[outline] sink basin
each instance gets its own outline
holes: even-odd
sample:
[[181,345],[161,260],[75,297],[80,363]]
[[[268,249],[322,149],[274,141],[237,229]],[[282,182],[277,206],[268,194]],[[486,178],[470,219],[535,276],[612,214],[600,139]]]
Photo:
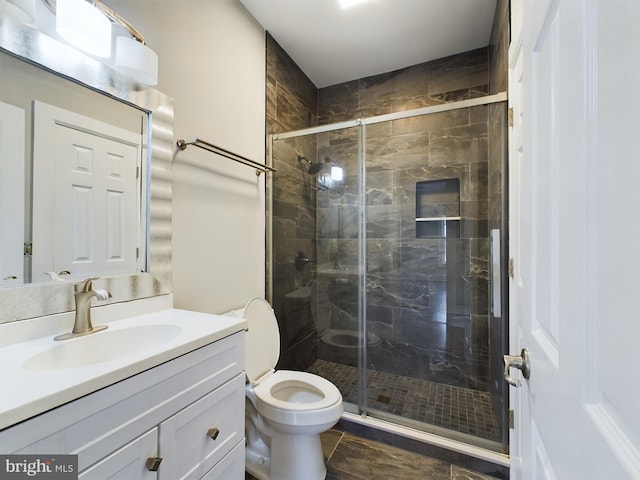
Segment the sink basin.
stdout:
[[30,357],[23,364],[24,368],[37,371],[58,370],[84,367],[90,365],[106,362],[139,352],[144,351],[146,346],[154,347],[175,337],[183,330],[178,325],[166,325],[162,324],[107,330],[61,342],[57,342],[49,348]]

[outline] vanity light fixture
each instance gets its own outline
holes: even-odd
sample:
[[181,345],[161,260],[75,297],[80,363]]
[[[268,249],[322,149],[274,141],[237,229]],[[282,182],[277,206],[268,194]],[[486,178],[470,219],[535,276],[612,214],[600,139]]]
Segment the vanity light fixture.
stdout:
[[158,75],[158,57],[156,53],[146,45],[144,37],[125,19],[115,11],[103,3],[99,0],[91,0],[94,6],[105,14],[109,18],[123,27],[131,36],[117,36],[116,41],[115,64],[116,70],[128,76],[141,83],[152,86],[157,85]]
[[35,21],[35,11],[36,7],[35,0],[0,0],[0,12],[5,13],[20,23],[29,24],[33,24]]
[[[144,38],[130,23],[119,14],[99,0],[57,0],[56,19],[57,25],[61,22],[66,23],[68,31],[96,31],[96,27],[89,27],[90,23],[89,17],[95,17],[102,25],[105,21],[108,26],[108,33],[98,42],[103,45],[108,45],[108,49],[103,49],[102,54],[86,49],[87,41],[77,43],[61,32],[59,27],[57,27],[59,33],[76,46],[94,55],[108,57],[111,52],[111,22],[121,25],[131,36],[117,36],[115,44],[115,56],[114,63],[115,69],[140,83],[152,86],[157,85],[158,75],[158,55],[146,45]],[[65,9],[67,3],[74,4],[75,19]],[[87,21],[78,16],[81,11],[86,13]]]
[[100,57],[109,57],[111,53],[111,22],[103,13],[85,0],[56,0],[56,31],[66,40],[76,47],[90,54]]

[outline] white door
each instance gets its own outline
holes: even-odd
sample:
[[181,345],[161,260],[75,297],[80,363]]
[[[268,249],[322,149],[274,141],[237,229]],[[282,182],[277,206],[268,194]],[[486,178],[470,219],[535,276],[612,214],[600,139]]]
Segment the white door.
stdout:
[[141,135],[40,102],[34,102],[34,145],[33,252],[32,265],[34,282],[48,280],[45,272],[52,271],[56,273],[67,272],[68,278],[82,278],[93,275],[110,275],[132,273],[137,270],[137,253],[140,219],[140,183],[137,178],[141,159]]
[[25,224],[24,219],[25,209],[24,204],[25,176],[25,114],[24,109],[8,104],[0,102],[0,287],[7,286],[21,285],[24,280],[24,234]]
[[[511,405],[515,412],[515,428],[511,432],[512,479],[599,479],[640,479],[640,357],[636,351],[640,336],[640,143],[640,97],[635,93],[640,83],[640,3],[636,0],[512,0],[513,29],[510,53],[510,100],[515,120],[510,136],[510,254],[514,261],[511,295],[510,354],[516,354],[525,347],[530,353],[531,375],[519,388],[511,387]],[[510,375],[521,380],[521,373],[511,368]]]

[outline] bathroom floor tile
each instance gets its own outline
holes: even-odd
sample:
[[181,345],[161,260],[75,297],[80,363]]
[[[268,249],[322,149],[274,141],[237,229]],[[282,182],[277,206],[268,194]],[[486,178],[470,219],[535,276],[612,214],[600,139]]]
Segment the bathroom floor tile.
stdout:
[[488,480],[494,478],[489,476],[478,473],[453,465],[452,464],[452,469],[451,480]]
[[[500,431],[489,393],[483,391],[427,381],[399,375],[369,370],[367,374],[368,378],[367,404],[370,410],[398,416],[408,420],[456,431],[496,442],[500,442]],[[356,367],[321,360],[317,360],[309,367],[308,371],[326,378],[336,385],[347,403],[357,404],[359,392],[358,371]],[[411,425],[418,429],[420,425]]]
[[321,435],[321,443],[325,461],[327,461],[331,458],[344,434],[342,431],[331,429]]
[[328,471],[327,478],[339,480],[352,478],[365,480],[410,479],[451,480],[451,465],[444,462],[402,450],[398,448],[363,439],[349,434],[345,434],[328,463]]
[[[411,452],[379,442],[367,439],[335,429],[331,429],[321,435],[323,451],[327,465],[327,480],[490,480],[495,478],[435,459]],[[251,475],[245,474],[245,480],[256,480]]]

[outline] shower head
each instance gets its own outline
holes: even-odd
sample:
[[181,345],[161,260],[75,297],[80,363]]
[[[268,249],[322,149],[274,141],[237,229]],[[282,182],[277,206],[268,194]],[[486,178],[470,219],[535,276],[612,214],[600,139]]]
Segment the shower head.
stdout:
[[317,163],[313,164],[310,164],[308,168],[308,173],[311,175],[315,175],[320,172],[323,168],[323,164],[321,163]]
[[314,163],[312,162],[302,155],[298,154],[297,156],[297,160],[304,163],[305,165],[306,172],[311,175],[315,175],[321,171],[323,167],[323,163]]

